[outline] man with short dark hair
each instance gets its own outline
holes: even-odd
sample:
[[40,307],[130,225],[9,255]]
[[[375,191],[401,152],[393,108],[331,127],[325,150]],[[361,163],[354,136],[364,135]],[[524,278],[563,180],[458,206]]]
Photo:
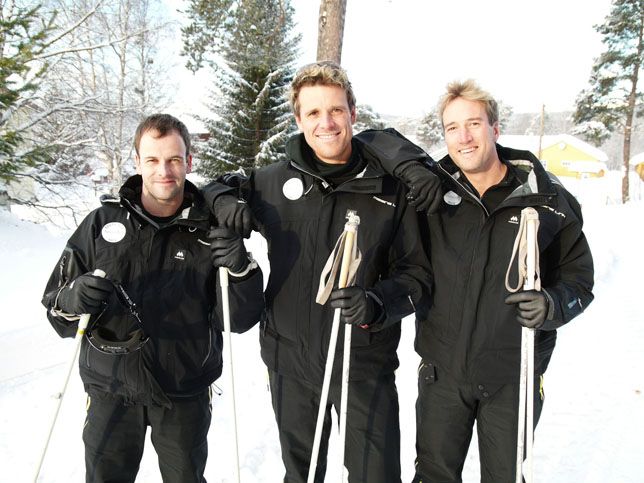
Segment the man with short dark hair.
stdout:
[[[142,455],[147,427],[151,426],[151,440],[159,457],[159,465],[163,482],[203,482],[207,455],[207,438],[211,417],[210,386],[222,372],[222,310],[217,285],[217,267],[227,267],[230,272],[230,306],[234,330],[240,333],[258,322],[262,307],[262,274],[245,250],[242,238],[227,228],[210,228],[214,221],[198,189],[185,179],[192,166],[189,134],[184,124],[168,114],[156,114],[145,119],[136,130],[135,141],[137,175],[126,180],[117,197],[102,197],[102,206],[90,213],[70,238],[48,282],[43,298],[49,320],[61,337],[74,337],[80,314],[93,314],[85,336],[82,341],[79,368],[88,397],[86,422],[83,431],[87,482],[134,482]],[[94,275],[94,269],[104,270],[106,279]]]

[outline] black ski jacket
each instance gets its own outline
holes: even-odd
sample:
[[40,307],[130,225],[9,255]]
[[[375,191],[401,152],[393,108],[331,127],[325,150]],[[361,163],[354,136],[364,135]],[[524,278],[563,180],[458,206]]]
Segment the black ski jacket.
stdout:
[[[530,152],[496,146],[501,160],[516,167],[523,184],[516,189],[489,214],[479,199],[458,178],[462,175],[448,155],[434,167],[443,182],[444,200],[438,212],[427,217],[429,231],[428,248],[435,275],[434,299],[428,313],[417,320],[416,350],[425,359],[448,371],[459,380],[481,383],[510,383],[519,381],[521,326],[516,320],[516,306],[503,303],[508,292],[505,286],[505,277],[512,254],[522,208],[530,206],[537,210],[540,224],[538,233],[541,283],[550,300],[550,309],[544,326],[536,331],[535,350],[535,370],[539,375],[545,372],[556,343],[556,330],[582,312],[592,302],[593,272],[592,256],[582,229],[583,223],[580,204],[541,164]],[[512,286],[517,284],[515,264],[513,271]]]
[[[501,161],[514,165],[523,184],[517,188],[490,213],[460,178],[462,174],[448,155],[436,163],[426,154],[424,161],[441,179],[444,196],[438,212],[427,216],[427,224],[421,226],[434,275],[430,308],[422,306],[417,312],[416,350],[424,360],[446,371],[460,381],[478,383],[517,383],[520,370],[521,327],[515,318],[516,308],[503,302],[509,293],[505,287],[505,277],[518,230],[521,210],[529,205],[537,209],[540,222],[538,237],[542,286],[550,301],[550,310],[544,326],[536,331],[535,352],[535,369],[540,375],[545,372],[556,342],[556,330],[582,312],[593,299],[592,291],[594,274],[592,256],[582,229],[583,222],[580,205],[555,177],[547,172],[532,153],[496,146]],[[372,148],[383,152],[379,159],[386,170],[392,173],[403,164],[394,156],[398,152],[418,152],[419,160],[423,151],[394,131],[367,131],[357,135]],[[516,286],[516,262],[510,284]]]
[[[129,178],[120,191],[120,198],[103,197],[101,206],[86,217],[69,240],[47,284],[42,302],[47,308],[48,319],[61,337],[74,337],[78,323],[55,306],[59,291],[77,277],[98,268],[106,272],[107,278],[122,286],[126,295],[114,293],[102,313],[91,318],[88,334],[99,330],[117,340],[127,340],[132,332],[141,327],[125,298],[131,299],[140,318],[143,330],[148,339],[139,349],[126,354],[106,354],[89,343],[87,335],[83,338],[79,360],[80,373],[86,388],[90,392],[94,389],[119,395],[133,402],[162,404],[169,405],[168,398],[188,397],[200,392],[218,378],[222,370],[222,320],[217,271],[211,264],[209,242],[206,236],[212,220],[201,194],[189,181],[185,182],[185,198],[191,204],[168,223],[161,226],[147,216],[140,207],[141,177],[137,175]],[[230,276],[230,305],[232,329],[237,332],[243,332],[259,321],[263,306],[261,270],[257,269],[237,280]]]
[[[419,235],[417,213],[406,203],[406,187],[378,167],[371,153],[362,150],[362,143],[354,139],[353,147],[368,163],[363,172],[335,188],[306,168],[302,156],[304,137],[300,133],[289,140],[286,150],[290,160],[276,163],[254,171],[241,187],[241,196],[248,202],[268,244],[270,275],[265,293],[266,311],[261,327],[261,354],[268,368],[282,374],[298,377],[317,384],[322,382],[334,311],[328,304],[318,305],[315,300],[322,269],[344,227],[348,210],[355,210],[362,220],[358,229],[357,244],[363,255],[355,284],[373,292],[384,308],[384,318],[369,330],[353,327],[350,372],[351,379],[366,379],[393,372],[398,366],[397,348],[400,337],[400,320],[414,311],[414,304],[426,303],[431,277]],[[339,381],[343,336],[339,336],[333,379]],[[222,187],[212,186],[205,189],[206,199]]]

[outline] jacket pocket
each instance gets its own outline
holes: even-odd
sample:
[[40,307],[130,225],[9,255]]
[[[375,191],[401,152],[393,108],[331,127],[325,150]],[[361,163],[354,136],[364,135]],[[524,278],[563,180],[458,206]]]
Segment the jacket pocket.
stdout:
[[145,376],[140,369],[142,367],[141,354],[142,349],[134,350],[124,354],[109,354],[99,350],[85,339],[85,347],[84,356],[80,363],[94,376],[98,376],[95,381],[88,381],[91,383],[98,383],[98,385],[105,385],[104,389],[110,392],[126,396],[133,396],[145,392],[145,388],[143,383]]

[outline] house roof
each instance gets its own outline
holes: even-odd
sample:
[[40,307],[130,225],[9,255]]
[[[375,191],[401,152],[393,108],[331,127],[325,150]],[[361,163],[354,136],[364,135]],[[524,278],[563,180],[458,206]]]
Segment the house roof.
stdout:
[[[590,155],[599,161],[608,162],[608,157],[605,152],[574,136],[567,134],[559,134],[557,135],[547,135],[543,136],[541,144],[542,150],[562,142],[569,145]],[[501,135],[499,138],[499,144],[517,149],[529,150],[537,155],[539,148],[539,136],[533,135]]]
[[641,152],[631,157],[630,162],[630,164],[634,166],[644,162],[644,152]]

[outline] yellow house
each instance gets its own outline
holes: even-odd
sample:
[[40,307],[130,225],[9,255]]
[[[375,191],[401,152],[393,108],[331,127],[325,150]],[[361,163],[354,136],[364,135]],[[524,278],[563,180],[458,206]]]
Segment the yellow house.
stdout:
[[563,134],[559,135],[546,135],[541,138],[541,152],[539,156],[539,136],[529,136],[501,135],[498,141],[501,145],[518,149],[529,150],[539,157],[547,170],[559,177],[590,178],[602,177],[606,174],[608,157],[603,151],[571,135]]
[[630,165],[644,182],[644,152],[634,155],[630,160]]

